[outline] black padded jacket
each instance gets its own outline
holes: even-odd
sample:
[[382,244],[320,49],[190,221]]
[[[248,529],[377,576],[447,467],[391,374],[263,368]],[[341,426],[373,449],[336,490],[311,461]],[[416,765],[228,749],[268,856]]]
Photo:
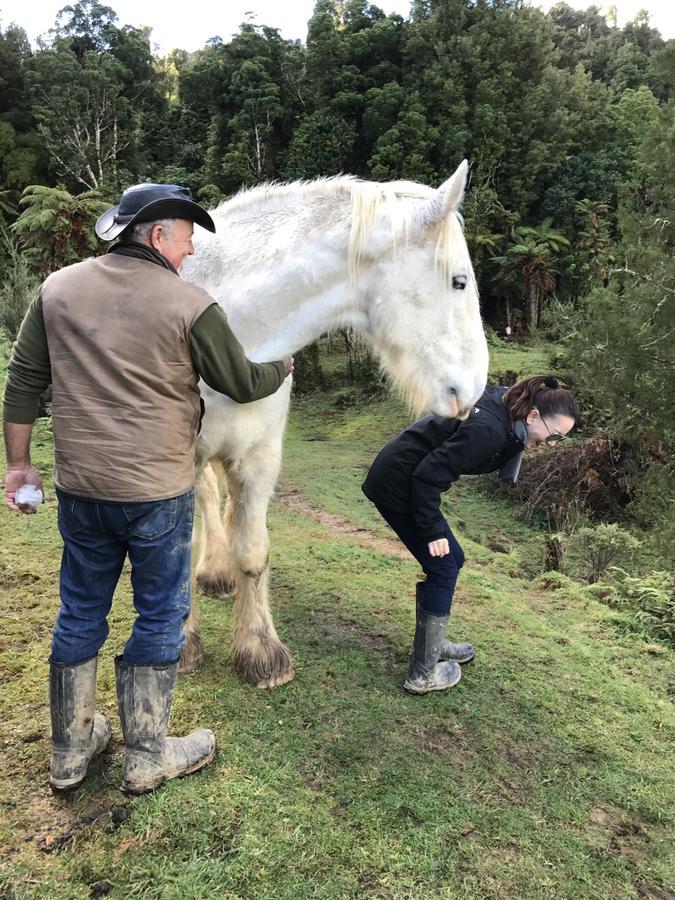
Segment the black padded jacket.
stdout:
[[362,486],[364,494],[379,507],[397,512],[410,514],[424,537],[428,542],[444,537],[443,518],[440,511],[440,495],[463,474],[483,474],[501,469],[510,459],[523,451],[523,442],[514,432],[514,423],[502,401],[506,388],[489,385],[465,421],[429,415],[420,419],[391,440],[376,457]]

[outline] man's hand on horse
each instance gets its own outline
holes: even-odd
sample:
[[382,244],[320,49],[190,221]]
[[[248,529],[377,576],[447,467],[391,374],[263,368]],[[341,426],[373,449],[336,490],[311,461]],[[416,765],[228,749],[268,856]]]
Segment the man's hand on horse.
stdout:
[[290,375],[294,369],[294,356],[285,356],[282,360],[284,367],[286,376]]

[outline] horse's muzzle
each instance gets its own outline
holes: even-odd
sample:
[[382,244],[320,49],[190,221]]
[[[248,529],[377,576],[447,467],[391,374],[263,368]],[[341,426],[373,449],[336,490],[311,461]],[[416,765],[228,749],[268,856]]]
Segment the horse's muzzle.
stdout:
[[472,407],[471,405],[467,407],[460,405],[458,394],[455,388],[448,388],[448,409],[447,416],[451,418],[456,418],[462,421],[467,418]]

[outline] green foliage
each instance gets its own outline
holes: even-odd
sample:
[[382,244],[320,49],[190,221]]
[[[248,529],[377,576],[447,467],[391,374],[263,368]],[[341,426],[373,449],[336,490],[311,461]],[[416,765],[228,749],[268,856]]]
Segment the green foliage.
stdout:
[[[672,48],[667,48],[653,59],[663,65],[663,88],[672,98],[658,106],[653,95],[643,88],[625,93],[619,104],[624,123],[623,133],[633,162],[622,189],[617,218],[621,241],[609,251],[617,259],[613,268],[609,257],[603,284],[588,282],[591,289],[579,303],[559,307],[559,333],[562,338],[562,365],[574,374],[575,387],[596,423],[603,421],[631,452],[624,455],[628,463],[622,475],[631,481],[633,501],[627,508],[639,524],[651,528],[665,548],[673,546],[672,503],[675,388],[672,376],[675,348],[673,327],[675,280],[675,110]],[[659,551],[665,557],[667,548]]]
[[87,53],[93,51],[99,53],[105,52],[109,50],[117,19],[117,15],[111,7],[102,4],[96,0],[80,0],[72,5],[63,7],[57,14],[55,27],[53,31],[58,36],[69,40],[71,47],[78,57],[82,57]]
[[12,231],[19,236],[21,245],[38,250],[40,261],[39,267],[42,275],[46,275],[58,268],[81,260],[97,251],[99,247],[94,231],[94,224],[99,215],[108,208],[109,204],[101,199],[97,192],[89,191],[75,197],[65,190],[48,188],[38,185],[33,185],[26,188],[20,201],[23,211],[12,227]]
[[675,643],[675,583],[671,572],[663,571],[652,571],[647,575],[638,577],[632,576],[622,567],[615,567],[610,572],[618,597],[618,603],[634,612],[636,619],[658,638],[667,641],[671,644]]
[[55,171],[72,185],[91,190],[103,188],[119,161],[121,148],[126,145],[127,121],[130,111],[122,89],[122,69],[118,62],[108,54],[101,54],[93,50],[87,51],[81,58],[64,42],[34,57],[30,70],[34,114],[38,123],[38,131],[44,141]]
[[577,297],[585,295],[596,284],[606,281],[609,275],[609,269],[616,259],[610,242],[610,224],[608,218],[609,208],[606,203],[585,199],[575,203],[575,236],[574,247],[569,252],[564,262],[565,274],[570,282],[569,287],[570,293]]
[[39,163],[43,155],[38,136],[29,134],[19,134],[10,122],[0,120],[0,183],[15,191],[34,179],[39,173]]
[[326,385],[326,379],[321,365],[318,340],[310,344],[295,354],[295,362],[293,380],[294,392],[300,395],[324,389]]
[[567,591],[574,588],[574,582],[570,577],[558,571],[547,571],[536,578],[534,584],[538,589],[546,591]]
[[535,331],[539,324],[544,297],[554,290],[557,270],[555,266],[556,257],[561,248],[569,245],[569,241],[561,234],[551,228],[551,220],[547,219],[536,227],[520,226],[515,229],[505,255],[493,257],[492,263],[498,267],[496,279],[507,285],[515,285],[523,290],[521,296],[527,297],[528,323],[529,331]]
[[675,469],[669,447],[657,447],[646,463],[633,473],[633,498],[628,508],[628,513],[633,521],[646,532],[645,541],[655,559],[670,563],[675,557]]
[[622,561],[630,560],[642,543],[629,532],[621,528],[616,523],[602,524],[595,526],[579,528],[568,539],[569,552],[581,561],[585,578],[592,584],[600,580],[611,567]]
[[197,198],[198,202],[204,205],[208,209],[213,209],[226,200],[226,198],[217,186],[213,184],[206,184],[198,189],[197,194]]
[[179,139],[173,162],[201,174],[202,185],[210,183],[227,193],[268,178],[278,177],[282,169],[293,126],[302,109],[302,98],[298,84],[302,59],[299,46],[290,41],[284,41],[276,30],[263,26],[244,25],[228,45],[216,40],[179,67],[178,80],[181,103],[177,113],[175,133]]
[[355,142],[354,128],[337,113],[317,111],[303,121],[296,130],[291,143],[283,171],[284,177],[290,180],[315,178],[321,176],[338,174],[348,168],[348,161]]
[[499,337],[495,330],[488,325],[484,327],[485,336],[489,347],[493,348],[502,347],[506,344],[503,339]]
[[[673,352],[672,319],[675,264],[672,258],[643,248],[641,261],[636,247],[634,260],[639,269],[615,272],[608,286],[594,289],[577,308],[569,307],[563,311],[562,325],[568,336],[565,342],[563,364],[575,372],[575,382],[588,398],[597,416],[611,424],[614,431],[640,447],[671,442],[674,434],[673,412],[675,396],[671,372]],[[652,271],[645,271],[646,255],[652,259]]]
[[395,180],[402,179],[417,180],[426,183],[434,179],[434,170],[429,160],[430,152],[438,138],[438,130],[427,122],[424,109],[416,94],[412,94],[408,98],[395,123],[378,138],[373,154],[368,164],[373,180]]
[[0,222],[0,259],[2,259],[2,280],[0,284],[0,333],[10,343],[15,340],[27,309],[37,293],[39,281],[35,274],[35,268],[31,263],[29,254],[20,250],[7,228]]
[[49,156],[52,171],[72,189],[103,190],[116,184],[116,174],[121,167],[139,168],[152,157],[152,151],[144,149],[140,140],[141,125],[151,135],[157,124],[157,117],[166,111],[165,101],[158,89],[164,77],[153,65],[147,31],[126,26],[120,30],[114,24],[117,18],[113,10],[93,0],[83,0],[60,11],[50,44],[26,61],[24,68],[32,113],[37,123],[36,129]]

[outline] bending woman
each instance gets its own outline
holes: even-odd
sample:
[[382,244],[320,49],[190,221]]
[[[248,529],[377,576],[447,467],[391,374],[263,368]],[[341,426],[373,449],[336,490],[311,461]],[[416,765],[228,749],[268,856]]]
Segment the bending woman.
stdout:
[[569,390],[560,388],[555,377],[542,375],[523,379],[511,388],[489,386],[465,421],[429,415],[419,420],[390,441],[377,456],[361,488],[422,567],[427,579],[417,584],[417,605],[416,628],[409,670],[404,686],[409,692],[421,694],[453,687],[461,677],[460,663],[466,663],[475,656],[471,644],[449,642],[445,634],[457,578],[464,561],[464,553],[440,511],[441,494],[463,474],[481,474],[499,470],[501,478],[516,482],[523,451],[538,446],[552,446],[566,436],[580,415],[577,404]]

